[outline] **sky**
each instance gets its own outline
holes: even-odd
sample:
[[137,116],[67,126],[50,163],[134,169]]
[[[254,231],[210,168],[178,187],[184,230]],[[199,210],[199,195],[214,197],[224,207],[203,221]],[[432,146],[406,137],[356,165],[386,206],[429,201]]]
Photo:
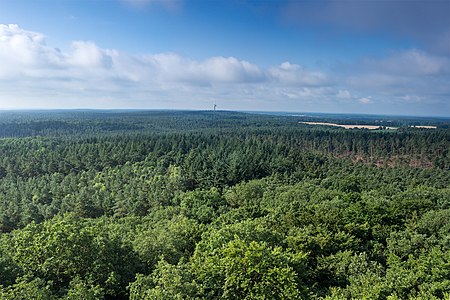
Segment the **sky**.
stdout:
[[385,114],[450,117],[450,0],[298,0],[294,1],[196,0],[0,0],[0,109],[96,108],[101,109],[127,108],[140,109],[212,109],[215,102],[218,109],[229,110]]

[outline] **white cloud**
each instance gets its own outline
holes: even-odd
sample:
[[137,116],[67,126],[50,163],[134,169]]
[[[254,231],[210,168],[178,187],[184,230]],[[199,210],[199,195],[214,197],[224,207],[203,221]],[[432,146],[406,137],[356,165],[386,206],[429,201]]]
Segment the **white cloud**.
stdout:
[[310,71],[296,64],[293,64],[289,62],[284,62],[278,66],[269,69],[268,72],[271,77],[277,80],[282,83],[289,84],[299,85],[316,86],[324,85],[328,84],[328,80],[327,76],[323,73],[318,71]]
[[448,57],[431,55],[416,49],[410,49],[410,50],[394,53],[385,58],[379,59],[366,59],[365,64],[371,69],[396,75],[419,76],[450,74],[450,60]]
[[101,48],[91,41],[72,41],[70,53],[63,53],[55,48],[47,47],[44,35],[24,30],[16,25],[0,25],[0,75],[8,77],[28,75],[34,77],[65,77],[73,79],[87,80],[91,79],[98,80],[100,78],[89,78],[88,74],[101,73],[103,79],[113,78],[138,82],[182,82],[199,83],[208,85],[218,83],[234,83],[257,82],[265,80],[266,75],[259,67],[246,61],[239,60],[233,57],[212,57],[202,61],[196,61],[171,53],[164,53],[142,56],[134,56],[114,50]]
[[366,97],[364,97],[359,99],[358,101],[363,104],[369,104],[373,103],[372,97],[370,96]]
[[224,83],[234,83],[257,82],[265,80],[264,72],[257,66],[246,61],[241,61],[233,57],[213,57],[200,62],[179,56],[179,55],[171,53],[163,53],[145,57],[143,62],[146,67],[156,72],[161,80],[170,81],[177,81],[203,84]]
[[[25,30],[16,25],[0,25],[0,107],[31,107],[51,105],[63,107],[68,103],[75,103],[71,99],[76,98],[80,106],[97,106],[105,102],[97,102],[96,99],[116,99],[115,102],[121,102],[125,106],[133,105],[130,99],[128,104],[125,99],[138,98],[142,101],[149,101],[159,97],[164,104],[169,99],[202,97],[206,95],[210,98],[218,95],[223,96],[230,93],[230,85],[236,86],[231,91],[237,91],[236,85],[255,85],[255,84],[268,81],[267,72],[256,65],[233,57],[211,57],[201,61],[191,59],[172,53],[163,53],[147,55],[132,55],[113,49],[103,49],[91,41],[73,41],[68,52],[63,52],[46,44],[45,35]],[[10,99],[21,99],[22,103],[12,103]],[[58,98],[57,104],[49,100]],[[133,104],[138,108],[146,104]]]
[[1,62],[0,69],[0,75],[11,72],[16,73],[20,72],[22,68],[27,68],[41,66],[49,66],[53,67],[59,65],[62,59],[62,54],[56,49],[52,49],[46,45],[45,38],[42,34],[24,30],[18,26],[13,24],[7,25],[0,24],[0,58]]
[[407,95],[409,94],[402,96],[398,97],[403,101],[411,103],[418,103],[423,101],[423,98],[419,96],[415,95]]
[[246,61],[240,61],[233,57],[213,57],[200,64],[195,64],[195,69],[194,73],[199,73],[208,77],[216,81],[233,82],[246,82],[261,81],[264,79],[264,75],[258,66],[252,64]]
[[104,50],[100,49],[97,45],[92,42],[78,41],[73,41],[71,47],[73,52],[69,54],[67,62],[72,65],[81,67],[92,68],[96,68],[100,67],[109,68],[112,66],[113,56],[118,56],[118,52],[113,50]]
[[336,95],[337,98],[342,99],[351,99],[352,97],[351,93],[347,90],[339,90],[337,94]]

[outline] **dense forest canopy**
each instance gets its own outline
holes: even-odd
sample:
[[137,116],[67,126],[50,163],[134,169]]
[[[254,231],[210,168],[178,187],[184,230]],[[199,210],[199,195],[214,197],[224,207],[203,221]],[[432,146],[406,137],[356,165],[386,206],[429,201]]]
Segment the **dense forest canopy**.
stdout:
[[[449,119],[373,116],[259,114],[216,111],[121,111],[78,110],[74,111],[0,111],[0,299],[447,299],[450,295],[450,138]],[[310,120],[343,124],[394,125],[398,130],[362,130],[302,124]],[[434,125],[436,129],[411,128],[414,125]]]

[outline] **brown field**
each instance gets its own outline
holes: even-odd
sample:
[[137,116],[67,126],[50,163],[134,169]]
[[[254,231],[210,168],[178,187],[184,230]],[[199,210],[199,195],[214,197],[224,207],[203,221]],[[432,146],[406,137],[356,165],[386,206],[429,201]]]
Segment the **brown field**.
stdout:
[[[381,127],[378,125],[347,125],[331,123],[321,122],[298,122],[300,123],[312,125],[322,125],[331,126],[342,127],[346,129],[356,129],[354,128],[363,129],[367,129],[371,130],[378,129]],[[397,127],[385,127],[386,129],[393,130],[397,129]]]

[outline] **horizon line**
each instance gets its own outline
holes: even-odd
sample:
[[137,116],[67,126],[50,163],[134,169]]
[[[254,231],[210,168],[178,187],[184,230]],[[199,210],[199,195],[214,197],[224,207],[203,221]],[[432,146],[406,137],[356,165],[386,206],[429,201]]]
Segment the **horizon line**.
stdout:
[[[258,110],[224,109],[216,109],[216,112],[229,112],[252,113],[263,113],[268,114],[272,113],[279,114],[305,114],[328,115],[341,115],[343,116],[348,115],[371,116],[405,117],[424,118],[439,118],[450,119],[450,115],[420,115],[406,114],[372,113],[350,112],[328,112],[306,111],[294,111],[272,110]],[[213,111],[213,109],[200,109],[178,108],[95,108],[82,107],[78,108],[0,108],[0,112],[21,112],[32,111],[36,112],[41,111],[41,112],[48,111],[181,111],[202,112]]]

